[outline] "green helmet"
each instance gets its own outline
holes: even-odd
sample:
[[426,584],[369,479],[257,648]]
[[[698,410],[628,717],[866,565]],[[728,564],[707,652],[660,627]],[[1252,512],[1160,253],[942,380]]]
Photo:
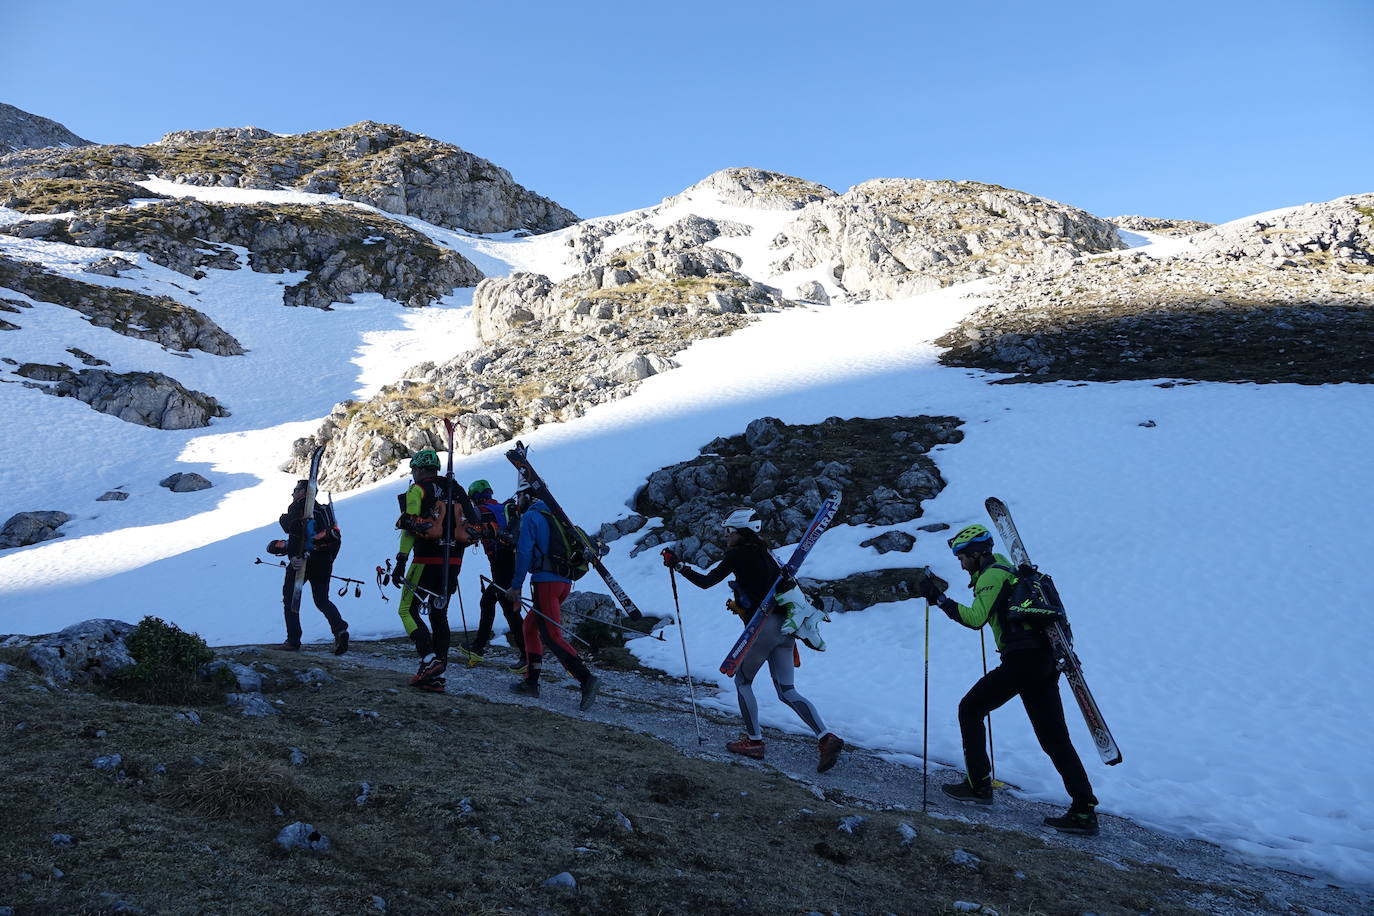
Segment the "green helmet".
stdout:
[[493,491],[492,485],[485,479],[478,479],[470,484],[467,491],[469,495],[474,497],[484,493],[489,493]]
[[990,550],[992,546],[992,537],[990,533],[983,525],[973,524],[964,528],[947,541],[955,556],[968,549],[983,550]]
[[440,466],[440,461],[436,451],[433,449],[427,448],[419,451],[413,456],[410,462],[411,469],[432,469],[437,470]]

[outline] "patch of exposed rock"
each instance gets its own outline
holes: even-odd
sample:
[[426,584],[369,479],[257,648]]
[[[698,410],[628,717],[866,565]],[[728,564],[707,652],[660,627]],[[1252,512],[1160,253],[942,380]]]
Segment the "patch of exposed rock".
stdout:
[[1200,221],[1158,218],[1135,215],[1124,215],[1111,218],[1109,222],[1121,229],[1129,231],[1146,232],[1176,237],[1186,236],[1212,228],[1215,224]]
[[128,422],[160,429],[187,429],[208,426],[210,418],[228,416],[229,412],[213,397],[205,393],[188,389],[175,379],[158,372],[113,373],[105,370],[88,368],[77,371],[65,365],[27,363],[14,370],[15,374],[31,380],[24,385],[60,397],[73,397],[104,413],[110,414]]
[[31,113],[8,104],[0,103],[0,153],[47,147],[70,147],[91,146],[91,142],[80,137],[60,123]]
[[733,505],[752,505],[763,523],[763,535],[774,544],[796,543],[827,494],[840,489],[844,498],[835,524],[893,525],[922,516],[921,503],[939,493],[946,484],[927,452],[936,445],[962,441],[957,417],[842,418],[833,417],[815,425],[789,426],[770,416],[752,421],[742,434],[716,439],[704,446],[699,457],[653,472],[635,498],[634,509],[639,515],[661,520],[636,540],[633,554],[670,542],[687,562],[706,567],[723,557],[720,523]]
[[691,216],[659,230],[645,223],[622,236],[629,244],[601,254],[598,241],[585,244],[592,261],[586,269],[556,283],[544,275],[524,273],[481,281],[474,294],[474,320],[482,347],[437,366],[425,363],[366,402],[339,404],[315,436],[298,440],[286,468],[301,469],[314,446],[329,443],[320,479],[337,490],[348,489],[389,475],[399,460],[424,447],[443,447],[438,417],[458,415],[457,451],[474,452],[547,424],[575,418],[593,406],[630,394],[643,379],[676,366],[671,357],[697,340],[727,334],[753,321],[755,316],[797,304],[737,272],[738,257],[705,244],[721,235],[745,231],[744,227]]
[[663,200],[664,207],[687,202],[705,193],[711,194],[722,202],[730,205],[767,210],[798,210],[809,204],[836,197],[837,193],[829,188],[814,182],[781,173],[753,168],[727,168],[716,172],[679,194]]
[[1359,195],[1220,226],[1191,236],[1184,252],[1160,259],[1139,253],[1090,260],[1010,280],[999,292],[995,302],[978,310],[938,342],[950,348],[941,359],[950,364],[1014,373],[1026,380],[1084,379],[1093,380],[1166,378],[1217,381],[1325,383],[1374,381],[1374,195]]
[[540,232],[563,228],[577,221],[575,214],[517,184],[507,170],[459,148],[389,125],[365,121],[345,128],[284,136],[253,128],[182,131],[167,135],[160,143],[143,147],[93,146],[78,149],[28,151],[0,157],[0,182],[58,178],[138,182],[152,175],[191,185],[270,189],[289,188],[367,203],[387,212],[413,216],[446,227],[484,233],[521,229]]
[[0,205],[29,214],[51,214],[121,207],[136,199],[165,199],[165,195],[155,193],[129,181],[55,177],[11,180],[0,183]]
[[[907,600],[920,597],[917,591],[919,580],[930,572],[928,567],[908,567],[859,572],[838,580],[823,580],[799,577],[798,581],[809,597],[818,601],[828,613],[842,613],[862,610],[878,604]],[[948,589],[948,583],[936,576],[935,581],[940,590]]]
[[33,511],[17,513],[9,518],[0,529],[0,550],[29,545],[64,536],[57,529],[75,517],[64,512],[54,511]]
[[776,248],[790,248],[773,267],[778,272],[827,266],[837,282],[853,297],[895,298],[929,291],[952,283],[996,275],[1038,264],[1065,264],[1083,253],[1108,251],[1124,247],[1111,224],[1084,211],[1018,191],[981,183],[908,179],[876,179],[859,184],[842,195],[811,205],[773,241]]
[[240,266],[238,254],[228,246],[248,248],[250,268],[260,272],[309,271],[305,279],[283,290],[283,305],[328,308],[333,302],[350,302],[353,293],[374,292],[409,306],[425,306],[461,286],[473,286],[483,274],[462,255],[437,244],[423,234],[386,217],[352,206],[258,205],[218,205],[185,199],[141,207],[84,213],[74,218],[14,223],[0,231],[93,247],[144,253],[156,263],[197,279],[206,268],[235,269]]
[[210,354],[224,356],[241,355],[245,352],[239,342],[203,313],[166,296],[151,296],[131,290],[85,283],[43,269],[36,264],[0,256],[0,289],[8,289],[39,301],[63,306],[84,314],[94,326],[108,328],[122,335],[152,341],[171,351],[201,350]]
[[133,666],[135,662],[127,648],[126,639],[135,627],[131,624],[113,619],[91,619],[68,627],[56,634],[46,636],[28,649],[27,658],[50,684],[83,684],[98,680],[106,680]]

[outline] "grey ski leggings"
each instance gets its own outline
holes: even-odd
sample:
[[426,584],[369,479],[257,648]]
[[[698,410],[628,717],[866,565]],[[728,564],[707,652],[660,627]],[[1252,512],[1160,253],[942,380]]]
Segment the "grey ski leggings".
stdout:
[[762,739],[757,700],[751,687],[754,679],[766,660],[778,697],[794,710],[807,726],[819,737],[827,732],[817,708],[796,690],[794,684],[794,638],[782,635],[781,628],[785,615],[773,613],[765,620],[753,645],[742,661],[734,677],[742,717],[749,738]]

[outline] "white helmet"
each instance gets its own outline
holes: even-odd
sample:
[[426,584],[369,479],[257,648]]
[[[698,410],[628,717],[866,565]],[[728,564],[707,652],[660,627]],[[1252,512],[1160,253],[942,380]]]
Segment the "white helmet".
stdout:
[[732,507],[729,514],[722,523],[722,528],[729,529],[750,529],[756,533],[761,530],[761,522],[752,508],[745,506]]

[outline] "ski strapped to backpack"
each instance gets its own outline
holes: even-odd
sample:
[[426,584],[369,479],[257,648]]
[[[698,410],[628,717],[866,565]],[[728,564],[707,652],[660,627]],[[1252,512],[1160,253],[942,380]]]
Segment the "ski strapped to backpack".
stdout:
[[598,550],[586,533],[572,523],[567,514],[551,493],[543,480],[529,463],[527,456],[527,447],[518,440],[514,447],[506,452],[506,457],[515,467],[523,479],[529,483],[535,496],[544,502],[566,532],[574,532],[573,537],[580,541],[588,562],[598,573],[616,600],[631,619],[638,619],[642,613],[603,563]]
[[[1122,762],[1122,755],[1085,680],[1081,664],[1073,648],[1072,638],[1057,591],[1048,576],[1038,572],[1032,564],[1007,507],[1001,500],[994,497],[985,501],[986,510],[1001,536],[1016,569],[1018,584],[1013,586],[1012,600],[1016,600],[1018,594],[1025,594],[1030,604],[1018,610],[1033,615],[1030,619],[1036,620],[1054,610],[1058,614],[1043,627],[1059,667],[1063,671],[1081,711],[1103,762],[1110,766]],[[1049,608],[1035,605],[1054,605]]]
[[786,564],[782,566],[778,576],[746,625],[743,632],[720,666],[719,671],[726,676],[733,677],[744,657],[757,639],[763,623],[774,609],[779,590],[786,591],[806,557],[836,516],[841,500],[841,493],[835,490],[826,498],[808,526],[800,541]]
[[314,548],[315,526],[314,519],[316,498],[318,487],[318,474],[325,446],[318,446],[313,451],[311,456],[305,496],[300,519],[302,527],[302,536],[300,553],[291,560],[301,560],[293,582],[289,613],[298,616],[310,551]]
[[551,572],[574,581],[581,579],[591,569],[591,559],[593,555],[584,545],[593,542],[584,530],[577,526],[573,526],[573,537],[569,536],[568,530],[552,512],[541,512],[550,527],[549,551],[543,559]]

